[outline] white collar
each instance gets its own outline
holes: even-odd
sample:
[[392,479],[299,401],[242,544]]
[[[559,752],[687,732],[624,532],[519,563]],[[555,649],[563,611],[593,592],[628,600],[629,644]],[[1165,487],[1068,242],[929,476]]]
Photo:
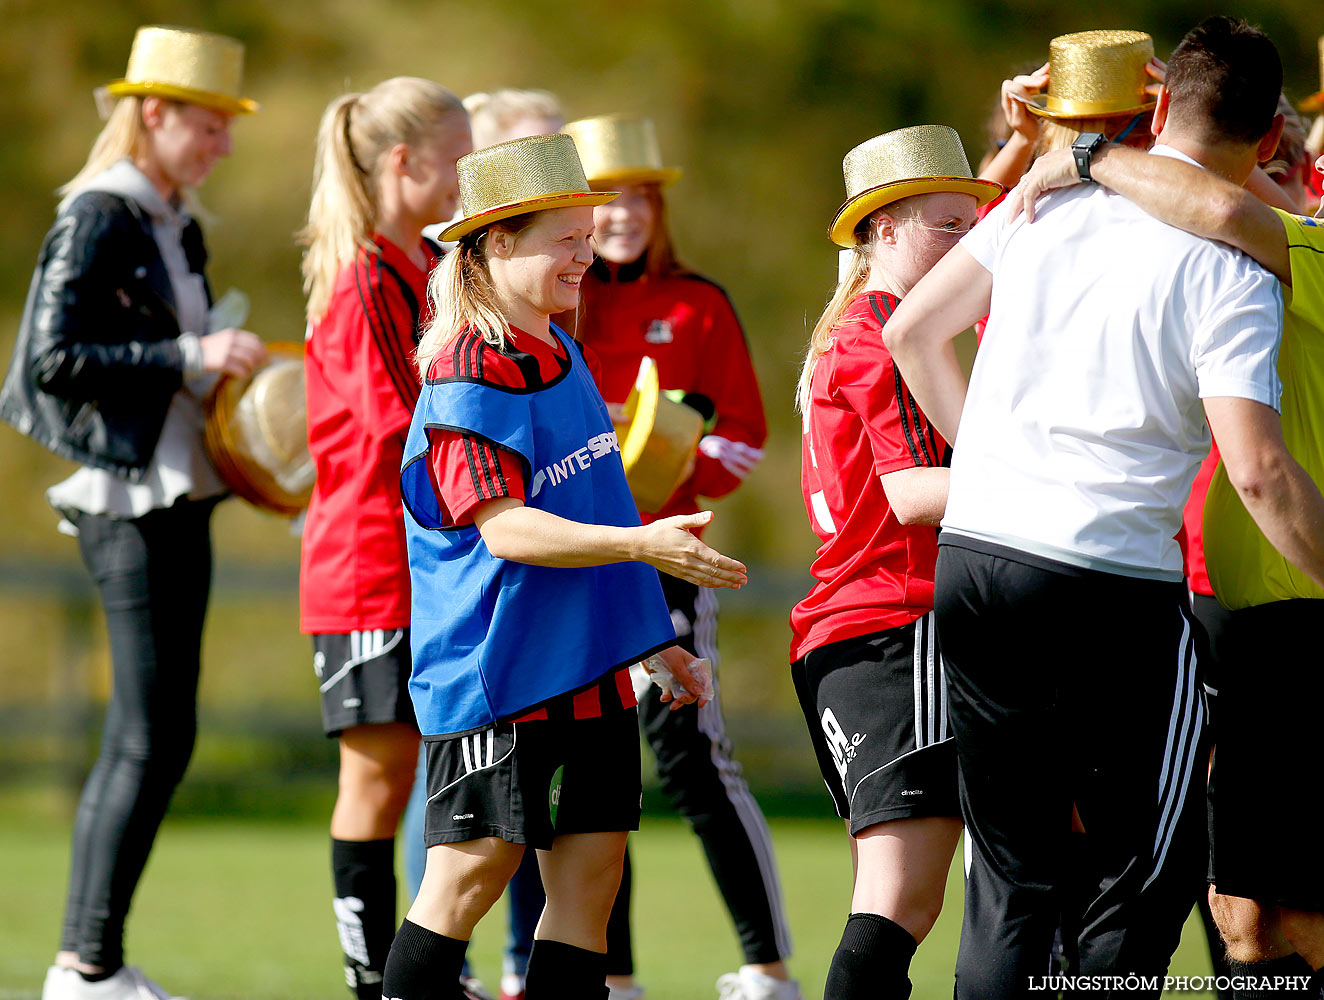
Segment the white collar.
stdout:
[[1149,150],[1150,154],[1172,158],[1194,165],[1203,169],[1207,169],[1203,164],[1175,147],[1165,144],[1156,144]]

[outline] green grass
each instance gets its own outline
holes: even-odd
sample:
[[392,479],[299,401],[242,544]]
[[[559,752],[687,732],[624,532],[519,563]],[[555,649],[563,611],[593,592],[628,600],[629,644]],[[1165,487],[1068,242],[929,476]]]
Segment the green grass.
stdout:
[[[330,903],[328,838],[321,822],[186,818],[166,820],[131,914],[127,947],[130,960],[171,989],[198,1000],[241,997],[262,1000],[345,997]],[[715,996],[713,980],[739,963],[736,941],[694,838],[677,819],[648,816],[632,843],[636,890],[634,906],[638,973],[652,1000],[690,1000]],[[0,801],[0,868],[0,1000],[34,999],[56,944],[66,877],[69,823],[67,808],[39,795],[24,792]],[[848,907],[850,867],[844,832],[835,820],[779,819],[772,824],[796,946],[792,967],[810,998],[817,998]],[[955,865],[948,882],[947,908],[915,959],[912,974],[916,999],[951,997],[951,970],[960,923],[960,869]],[[478,974],[495,986],[504,931],[504,910],[499,906],[479,927],[470,953]],[[1173,966],[1174,974],[1205,975],[1209,964],[1197,926],[1190,924]]]

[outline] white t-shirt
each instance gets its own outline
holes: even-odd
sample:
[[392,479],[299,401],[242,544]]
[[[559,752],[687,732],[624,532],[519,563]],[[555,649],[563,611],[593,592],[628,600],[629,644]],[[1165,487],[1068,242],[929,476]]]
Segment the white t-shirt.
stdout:
[[[1276,370],[1283,306],[1278,281],[1254,261],[1225,245],[1200,239],[1155,220],[1124,198],[1095,185],[1079,185],[1052,195],[1031,224],[1005,222],[1009,201],[992,211],[960,244],[994,276],[990,317],[975,363],[954,451],[944,529],[1088,568],[1138,577],[1180,580],[1183,566],[1176,537],[1192,481],[1211,440],[1201,398],[1240,397],[1278,408],[1281,387]],[[1173,148],[1159,145],[1152,152],[1194,162]]]

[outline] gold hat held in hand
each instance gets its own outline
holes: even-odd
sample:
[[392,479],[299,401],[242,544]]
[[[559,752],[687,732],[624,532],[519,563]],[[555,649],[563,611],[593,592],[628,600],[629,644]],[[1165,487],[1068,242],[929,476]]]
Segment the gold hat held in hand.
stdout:
[[666,187],[681,176],[680,168],[664,166],[653,122],[647,118],[618,115],[606,115],[578,120],[565,125],[563,131],[573,138],[588,181],[594,185],[657,183]]
[[111,97],[155,96],[197,105],[232,114],[256,113],[260,106],[253,100],[240,96],[244,58],[244,45],[237,40],[214,33],[171,26],[153,25],[141,27],[136,31],[124,78],[110,82],[105,89]]
[[837,212],[827,234],[839,247],[850,248],[856,244],[855,229],[862,220],[881,207],[907,197],[934,192],[954,192],[972,194],[981,206],[995,199],[1003,190],[997,183],[974,177],[959,137],[951,127],[939,125],[919,125],[892,131],[865,141],[848,152],[842,162],[847,198]]
[[566,207],[601,205],[614,199],[619,191],[591,191],[572,138],[568,135],[557,133],[516,139],[481,149],[462,157],[458,162],[461,217],[440,233],[442,241],[456,240],[482,227],[520,214]]
[[1133,115],[1155,107],[1156,99],[1145,91],[1150,81],[1145,68],[1154,57],[1153,39],[1145,32],[1126,30],[1093,30],[1058,36],[1050,41],[1049,76],[1047,91],[1030,99],[1028,107],[1033,114],[1050,118],[1090,118]]
[[204,445],[223,482],[234,493],[258,508],[292,517],[308,506],[316,473],[307,445],[304,345],[284,342],[267,344],[268,362],[247,378],[223,377],[207,401]]
[[660,511],[685,479],[697,450],[704,426],[704,419],[694,408],[670,399],[661,391],[656,363],[648,356],[642,359],[636,382],[624,406],[623,421],[617,427],[626,479],[639,510],[650,513]]

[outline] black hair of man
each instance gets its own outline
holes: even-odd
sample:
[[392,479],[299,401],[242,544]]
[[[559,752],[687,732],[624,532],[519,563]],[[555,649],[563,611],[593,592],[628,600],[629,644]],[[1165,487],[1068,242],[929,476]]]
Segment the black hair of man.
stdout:
[[1249,144],[1258,142],[1272,128],[1283,80],[1282,62],[1274,44],[1263,32],[1243,20],[1216,15],[1203,21],[1184,36],[1170,59],[1165,84],[1170,96],[1170,116],[1207,139]]

